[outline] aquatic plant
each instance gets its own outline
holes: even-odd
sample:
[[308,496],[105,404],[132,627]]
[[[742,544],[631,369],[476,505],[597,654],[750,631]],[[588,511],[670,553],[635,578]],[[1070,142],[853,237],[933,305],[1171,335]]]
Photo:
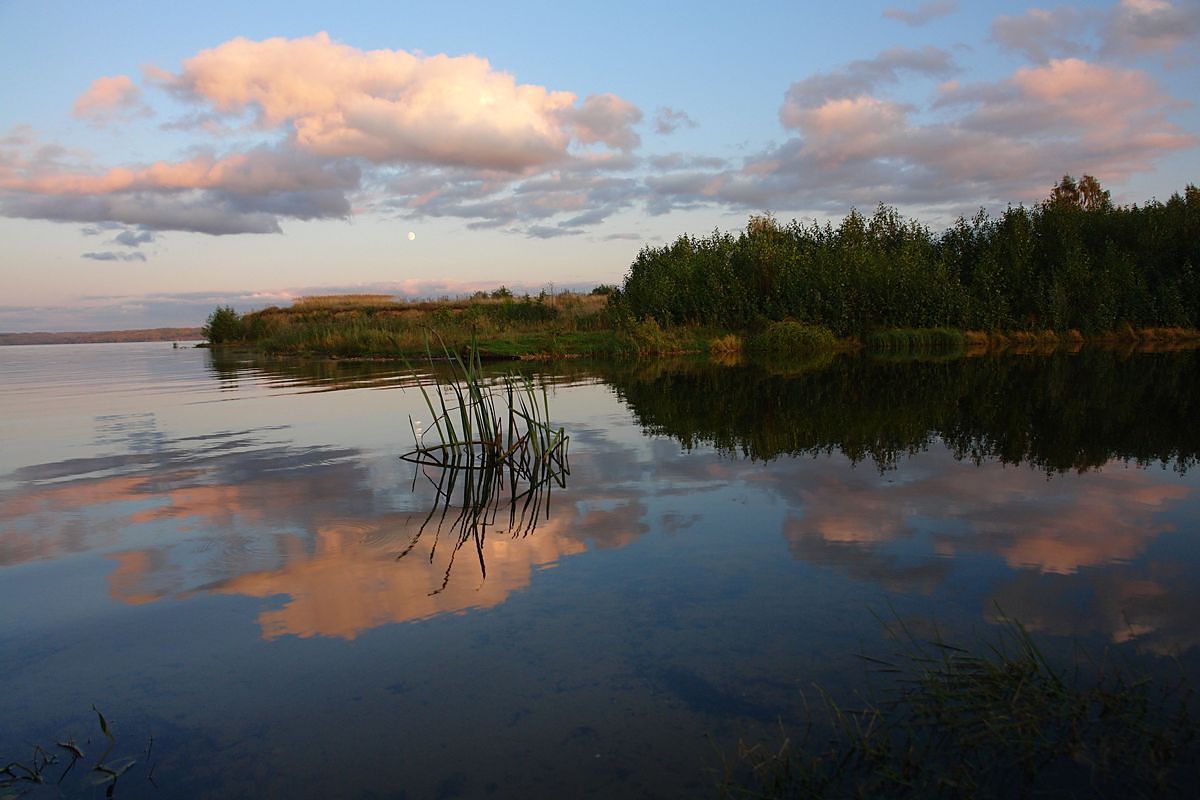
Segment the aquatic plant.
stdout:
[[[58,787],[59,796],[77,796],[95,787],[105,786],[105,797],[114,798],[118,780],[127,774],[140,762],[151,763],[154,741],[152,735],[148,740],[145,752],[140,759],[136,756],[110,757],[116,744],[116,738],[105,715],[93,705],[98,728],[105,741],[105,748],[90,768],[72,774],[77,764],[90,761],[74,738],[57,739],[52,746],[34,745],[30,759],[8,761],[0,771],[0,792],[13,791],[0,794],[2,800],[21,797],[34,787],[52,785]],[[152,762],[146,777],[154,785]]]
[[1191,797],[1200,785],[1200,730],[1192,717],[1194,698],[1183,680],[1166,686],[1103,663],[1090,672],[1078,666],[1071,672],[1054,669],[1023,626],[1005,617],[999,639],[982,656],[939,639],[922,640],[899,621],[886,626],[904,648],[891,658],[863,657],[877,673],[889,679],[883,696],[867,696],[853,709],[821,692],[817,708],[827,713],[829,737],[819,742],[812,721],[797,740],[785,737],[777,748],[742,744],[723,788],[726,797],[787,798],[814,797]]
[[[564,488],[569,474],[568,450],[569,440],[564,428],[551,425],[547,387],[526,376],[508,374],[495,384],[484,378],[478,349],[473,343],[463,359],[440,342],[443,355],[455,370],[450,378],[434,379],[432,387],[419,380],[417,384],[433,419],[429,427],[419,431],[410,416],[415,448],[400,457],[419,466],[417,475],[424,475],[435,488],[436,501],[415,536],[398,558],[408,556],[436,517],[432,561],[443,529],[452,533],[454,555],[469,541],[474,544],[483,576],[487,576],[483,550],[486,533],[502,521],[501,508],[507,509],[508,533],[514,536],[527,535],[549,514],[552,487]],[[451,557],[441,588],[446,587],[455,558]],[[427,351],[432,365],[433,352]]]

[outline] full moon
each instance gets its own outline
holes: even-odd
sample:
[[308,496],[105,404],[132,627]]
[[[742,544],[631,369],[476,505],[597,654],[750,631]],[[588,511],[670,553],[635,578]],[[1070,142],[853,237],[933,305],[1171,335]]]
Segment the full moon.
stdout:
[[408,240],[413,241],[416,237],[415,232],[410,231],[407,235]]

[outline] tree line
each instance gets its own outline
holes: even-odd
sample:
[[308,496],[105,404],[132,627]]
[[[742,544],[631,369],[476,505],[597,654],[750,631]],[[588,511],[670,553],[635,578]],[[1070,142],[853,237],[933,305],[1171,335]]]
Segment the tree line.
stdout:
[[667,325],[694,324],[746,330],[785,318],[825,326],[839,335],[860,335],[876,329],[953,327],[970,330],[1077,330],[1090,335],[1122,327],[1193,327],[1200,324],[1200,189],[1193,185],[1163,201],[1117,207],[1094,177],[1063,177],[1046,200],[1033,206],[1011,206],[997,218],[982,210],[970,220],[962,218],[940,235],[882,203],[869,218],[854,209],[838,224],[794,221],[783,225],[768,214],[751,217],[746,229],[736,234],[716,231],[705,237],[682,235],[668,245],[642,248],[611,302],[630,315]]

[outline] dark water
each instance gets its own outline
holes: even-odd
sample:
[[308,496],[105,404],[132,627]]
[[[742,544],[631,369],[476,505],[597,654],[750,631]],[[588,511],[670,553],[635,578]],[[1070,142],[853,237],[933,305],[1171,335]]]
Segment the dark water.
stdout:
[[551,416],[570,433],[570,474],[531,534],[513,537],[501,518],[476,550],[420,530],[437,496],[399,456],[413,445],[408,416],[429,423],[423,399],[403,370],[381,364],[255,363],[151,344],[0,348],[0,741],[0,759],[26,759],[33,745],[73,737],[89,754],[104,749],[91,706],[103,709],[117,738],[114,753],[142,761],[117,783],[117,797],[666,797],[715,795],[722,757],[741,741],[777,740],[780,727],[804,720],[803,690],[851,695],[865,679],[861,655],[889,652],[876,613],[963,642],[988,641],[1003,613],[1021,619],[1054,659],[1109,648],[1150,669],[1176,658],[1192,676],[1200,675],[1199,362],[1195,353],[1118,356],[1109,353],[907,362],[841,357],[816,363],[719,366],[687,362],[615,367],[570,364],[549,374]]

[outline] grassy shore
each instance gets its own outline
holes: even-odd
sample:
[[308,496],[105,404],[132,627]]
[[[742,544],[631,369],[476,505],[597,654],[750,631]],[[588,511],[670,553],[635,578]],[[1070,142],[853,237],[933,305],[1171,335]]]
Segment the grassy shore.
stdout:
[[696,325],[661,326],[656,321],[634,319],[604,293],[583,294],[563,293],[515,298],[502,289],[470,298],[434,301],[406,301],[378,295],[350,295],[303,298],[289,307],[273,307],[239,316],[229,308],[214,311],[207,328],[211,343],[247,347],[267,354],[354,358],[411,358],[425,356],[428,333],[434,329],[451,349],[462,350],[473,340],[477,341],[482,357],[491,359],[648,356],[700,352],[728,359],[744,353],[779,355],[861,349],[883,355],[926,353],[977,355],[990,352],[1037,352],[1078,349],[1088,343],[1139,351],[1200,346],[1200,331],[1186,328],[1133,328],[1127,324],[1114,331],[1086,337],[1078,331],[965,331],[948,328],[882,329],[839,338],[825,327],[788,320],[766,323],[743,331]]

